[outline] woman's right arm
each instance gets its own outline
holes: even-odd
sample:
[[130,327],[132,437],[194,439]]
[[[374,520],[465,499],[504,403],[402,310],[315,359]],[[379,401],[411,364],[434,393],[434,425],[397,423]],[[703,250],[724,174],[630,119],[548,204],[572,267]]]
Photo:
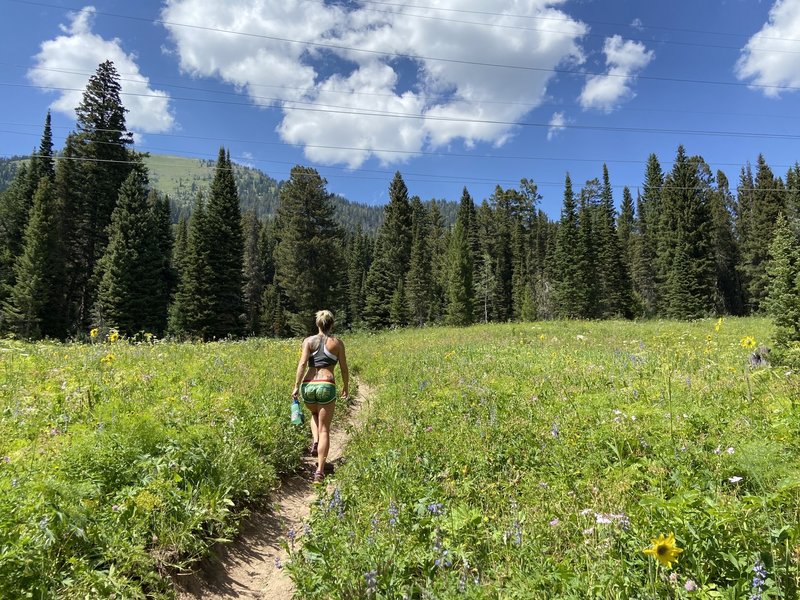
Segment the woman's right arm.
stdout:
[[342,377],[342,388],[341,397],[345,400],[349,395],[349,371],[346,358],[344,343],[340,341],[340,349],[338,357],[339,359],[339,364]]
[[304,340],[302,344],[301,353],[296,373],[294,388],[292,392],[292,397],[296,399],[299,395],[299,391],[300,385],[305,375],[307,369],[309,354],[309,350],[307,340]]

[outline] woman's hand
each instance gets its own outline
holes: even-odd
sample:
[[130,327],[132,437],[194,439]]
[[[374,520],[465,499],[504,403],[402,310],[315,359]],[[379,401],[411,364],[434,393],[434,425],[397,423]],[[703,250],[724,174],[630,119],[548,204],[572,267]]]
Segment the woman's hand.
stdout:
[[298,386],[295,386],[292,392],[292,397],[293,399],[297,399],[299,396],[299,390]]
[[341,399],[343,400],[347,400],[349,396],[349,392],[347,388],[346,388],[344,389],[343,389],[340,395]]

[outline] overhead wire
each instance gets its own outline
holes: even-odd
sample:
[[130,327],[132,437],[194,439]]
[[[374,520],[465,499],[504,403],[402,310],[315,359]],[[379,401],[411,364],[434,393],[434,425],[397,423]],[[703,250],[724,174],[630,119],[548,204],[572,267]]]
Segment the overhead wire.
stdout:
[[[230,34],[281,42],[322,48],[413,60],[424,60],[493,68],[498,68],[536,72],[549,72],[568,75],[593,76],[615,78],[712,85],[735,86],[792,91],[800,90],[800,86],[766,84],[666,77],[639,74],[629,75],[607,72],[599,72],[529,66],[467,60],[463,59],[436,57],[404,53],[382,51],[329,43],[295,39],[207,26],[125,15],[95,10],[95,14],[119,18],[220,33]],[[61,10],[74,11],[78,9],[29,0],[6,0],[10,2],[55,8]]]

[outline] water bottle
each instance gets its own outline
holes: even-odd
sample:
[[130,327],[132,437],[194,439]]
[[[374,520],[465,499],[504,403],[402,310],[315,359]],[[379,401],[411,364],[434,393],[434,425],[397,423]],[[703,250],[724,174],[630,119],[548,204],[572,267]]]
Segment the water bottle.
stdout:
[[298,400],[295,398],[292,403],[291,412],[291,423],[295,425],[302,425],[304,422],[304,414]]

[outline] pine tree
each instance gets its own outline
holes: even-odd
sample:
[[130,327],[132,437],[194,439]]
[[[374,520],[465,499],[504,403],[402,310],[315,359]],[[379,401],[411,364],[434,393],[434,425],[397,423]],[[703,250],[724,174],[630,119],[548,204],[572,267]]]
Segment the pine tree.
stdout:
[[[660,235],[665,238],[661,245],[661,261],[669,259],[670,265],[667,271],[666,288],[669,298],[667,302],[667,315],[677,318],[699,318],[713,313],[715,281],[714,260],[711,245],[712,226],[710,206],[710,174],[704,161],[698,157],[690,158],[686,156],[683,146],[679,146],[672,170],[665,180],[662,196],[664,214],[661,224]],[[679,291],[675,286],[687,286]],[[674,241],[667,243],[666,239]]]
[[206,209],[203,197],[199,194],[195,201],[188,228],[188,241],[182,258],[180,247],[177,243],[175,261],[179,271],[178,286],[170,309],[169,332],[179,337],[190,337],[207,339],[211,337],[211,325],[214,315],[211,296],[208,291],[208,283],[213,278],[208,256],[212,251],[205,236],[206,224]]
[[261,224],[253,211],[247,211],[242,218],[242,227],[244,238],[243,278],[243,293],[246,322],[245,330],[248,335],[259,335],[264,288],[266,284],[265,279],[263,256],[260,245]]
[[35,155],[31,157],[29,180],[34,190],[43,176],[52,182],[55,180],[55,165],[50,111],[47,111],[43,133],[38,150]]
[[348,298],[347,312],[349,324],[354,327],[360,326],[363,321],[363,314],[365,303],[365,294],[366,279],[371,260],[371,253],[370,249],[373,243],[369,236],[363,232],[359,223],[354,234],[350,235],[347,251],[347,262]]
[[112,62],[106,61],[99,65],[95,74],[90,77],[76,112],[77,118],[77,132],[72,136],[70,152],[78,162],[79,176],[73,181],[78,186],[70,190],[65,209],[73,222],[68,232],[68,275],[71,285],[68,301],[74,329],[81,329],[88,324],[89,310],[94,303],[97,290],[96,265],[105,252],[108,241],[108,229],[121,185],[139,161],[128,148],[133,142],[132,134],[126,129],[125,110],[121,102],[119,76]]
[[714,256],[716,279],[715,292],[716,304],[716,313],[721,314],[742,315],[744,310],[743,297],[737,266],[739,262],[739,250],[734,231],[733,214],[734,201],[729,188],[728,179],[722,171],[717,171],[717,189],[712,193],[710,206],[712,225],[712,245]]
[[763,155],[759,155],[756,176],[749,205],[742,216],[746,224],[745,234],[742,240],[742,260],[748,303],[751,310],[756,312],[760,310],[761,304],[766,295],[767,279],[765,266],[768,260],[769,245],[774,236],[774,230],[778,215],[786,212],[786,194],[782,181],[774,176]]
[[166,312],[164,301],[165,274],[164,269],[166,265],[164,251],[153,234],[155,229],[154,213],[148,200],[148,178],[145,169],[135,169],[123,183],[114,211],[109,232],[109,242],[106,253],[98,264],[99,278],[98,298],[94,310],[96,320],[95,325],[119,328],[120,332],[130,336],[143,332],[151,333],[163,324],[162,310]]
[[18,170],[8,189],[0,193],[0,301],[6,298],[9,290],[13,287],[15,282],[14,265],[17,257],[23,252],[25,232],[32,199],[27,196],[27,189],[29,180],[27,167],[23,164]]
[[168,322],[169,306],[177,285],[177,272],[172,262],[174,241],[171,220],[171,209],[169,197],[161,194],[151,189],[148,198],[148,204],[152,226],[151,255],[152,268],[155,275],[151,294],[152,298],[145,327],[146,332],[161,336],[167,331]]
[[410,318],[410,322],[417,326],[424,326],[430,314],[432,282],[432,258],[430,248],[430,229],[428,212],[418,196],[414,196],[411,201],[412,221],[412,239],[411,256],[406,289]]
[[599,314],[599,298],[600,294],[597,270],[598,253],[595,246],[599,200],[600,196],[599,182],[596,178],[587,181],[581,191],[579,200],[578,215],[579,234],[578,239],[577,262],[580,280],[586,283],[575,290],[575,296],[580,318],[596,318]]
[[430,225],[428,243],[431,255],[431,279],[430,310],[426,322],[433,323],[441,322],[444,316],[444,299],[446,283],[446,234],[442,214],[438,203],[431,201],[429,208],[429,215]]
[[637,197],[636,222],[637,243],[634,247],[634,254],[632,268],[632,278],[633,288],[642,305],[645,316],[654,316],[660,309],[660,286],[666,278],[667,269],[659,264],[661,198],[663,183],[663,173],[659,162],[655,154],[650,154],[647,163],[643,193]]
[[498,185],[490,200],[492,209],[491,215],[494,238],[491,252],[494,268],[496,286],[492,294],[492,305],[493,309],[492,320],[503,322],[512,318],[512,286],[513,266],[511,242],[512,227],[511,194]]
[[366,300],[364,308],[364,319],[371,328],[382,328],[391,324],[389,307],[397,289],[405,278],[409,267],[411,251],[411,210],[407,189],[401,175],[397,171],[390,186],[389,194],[390,199],[384,210],[384,221],[378,232],[373,258],[366,281],[365,288]]
[[224,148],[220,148],[206,208],[204,235],[209,252],[208,256],[211,278],[206,288],[211,304],[213,319],[209,324],[208,335],[216,339],[242,335],[245,326],[242,274],[244,254],[244,246],[239,198],[230,157]]
[[635,240],[635,215],[633,199],[629,188],[626,185],[623,189],[623,199],[621,204],[619,217],[617,225],[617,230],[622,258],[626,271],[630,274],[632,270]]
[[472,323],[473,313],[472,278],[472,265],[470,259],[469,241],[460,219],[457,219],[451,236],[447,254],[447,279],[445,317],[445,323],[449,325],[462,326]]
[[780,213],[775,228],[775,234],[769,249],[769,261],[767,265],[768,284],[766,297],[763,304],[767,312],[773,319],[775,326],[775,341],[778,347],[783,348],[788,347],[791,343],[800,342],[800,252],[797,247],[800,240],[784,215]]
[[600,202],[598,207],[595,236],[595,250],[597,254],[597,273],[599,285],[599,316],[603,318],[620,317],[630,317],[632,313],[632,293],[619,242],[619,238],[615,223],[616,217],[607,165],[603,164],[603,181],[600,196]]
[[558,230],[555,254],[555,270],[556,276],[554,296],[554,307],[555,315],[561,318],[579,318],[582,314],[582,307],[578,300],[586,295],[581,291],[586,282],[580,269],[579,249],[580,233],[578,219],[577,206],[570,177],[568,172],[565,179],[565,189]]
[[58,234],[58,209],[52,183],[45,175],[41,180],[33,199],[33,204],[23,237],[23,250],[14,263],[15,282],[3,307],[4,321],[7,329],[24,339],[37,339],[43,336],[57,337],[61,335],[60,310],[60,290],[57,285],[60,277],[59,271],[63,266]]
[[275,282],[278,287],[278,296],[275,300],[273,311],[280,309],[291,332],[297,335],[305,335],[314,330],[314,312],[325,307],[337,312],[347,303],[340,295],[341,243],[341,232],[334,219],[334,209],[331,196],[325,188],[326,182],[313,168],[297,166],[291,170],[290,179],[282,186],[276,224],[275,271]]

